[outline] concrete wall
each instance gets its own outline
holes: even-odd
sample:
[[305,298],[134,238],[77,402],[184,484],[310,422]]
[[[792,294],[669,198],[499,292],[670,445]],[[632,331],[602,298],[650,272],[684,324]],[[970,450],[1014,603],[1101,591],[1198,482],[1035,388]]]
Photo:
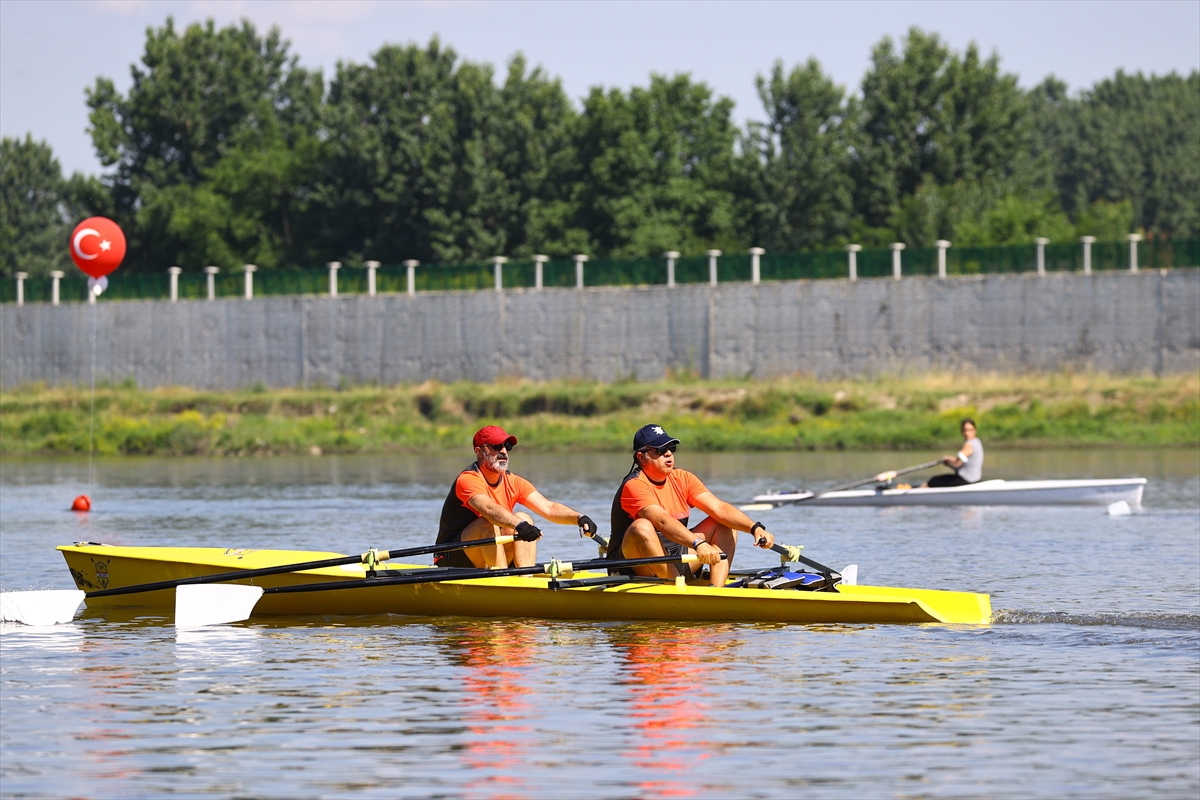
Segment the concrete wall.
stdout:
[[701,375],[766,377],[799,373],[830,377],[938,370],[1078,370],[1166,374],[1200,370],[1200,269],[1139,273],[1003,275],[974,278],[835,280],[709,286],[637,287],[424,293],[415,296],[271,297],[252,300],[103,302],[88,304],[4,306],[0,310],[0,382],[6,387],[33,381],[80,384],[89,381],[93,313],[96,321],[96,375],[116,381],[132,376],[140,386],[182,385],[218,389],[266,385],[275,387],[470,379],[486,381],[505,375],[531,378],[654,379],[671,369],[689,368]]

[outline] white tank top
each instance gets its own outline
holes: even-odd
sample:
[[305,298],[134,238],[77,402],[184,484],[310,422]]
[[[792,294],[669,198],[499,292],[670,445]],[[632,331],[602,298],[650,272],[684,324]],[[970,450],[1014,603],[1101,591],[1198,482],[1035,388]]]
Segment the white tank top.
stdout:
[[957,474],[969,483],[975,483],[981,481],[984,458],[984,450],[982,444],[978,438],[973,438],[964,443],[972,445],[972,453],[968,460],[960,467],[956,469]]

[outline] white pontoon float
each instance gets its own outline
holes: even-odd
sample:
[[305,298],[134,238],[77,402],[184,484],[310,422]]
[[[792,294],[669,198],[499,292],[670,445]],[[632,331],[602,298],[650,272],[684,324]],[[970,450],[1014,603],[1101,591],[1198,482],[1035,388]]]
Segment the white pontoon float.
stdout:
[[1075,504],[1108,505],[1122,500],[1132,506],[1140,505],[1146,478],[1127,479],[1018,481],[990,480],[964,486],[925,488],[887,488],[881,487],[824,493],[816,497],[812,491],[782,492],[759,495],[754,498],[754,503],[784,505],[798,502],[803,505],[840,506],[959,505],[1060,505]]

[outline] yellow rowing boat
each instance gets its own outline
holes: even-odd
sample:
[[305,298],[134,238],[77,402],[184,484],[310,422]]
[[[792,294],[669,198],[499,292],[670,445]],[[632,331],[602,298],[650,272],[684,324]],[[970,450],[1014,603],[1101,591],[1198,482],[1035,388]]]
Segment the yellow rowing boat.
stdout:
[[[547,576],[488,578],[377,586],[301,593],[265,594],[254,608],[254,617],[397,614],[425,616],[506,617],[600,620],[749,621],[808,623],[950,623],[980,625],[991,623],[991,604],[987,594],[921,589],[842,585],[830,592],[714,587],[696,582],[683,585],[646,579],[607,585],[601,573],[577,573],[554,590]],[[85,543],[60,547],[77,587],[87,593],[148,583],[336,558],[341,554],[309,551],[167,547],[130,547]],[[235,582],[267,587],[361,580],[367,575],[363,563],[286,573]],[[175,604],[175,590],[155,591],[86,599],[89,608],[128,607],[169,609]],[[429,565],[380,564],[376,569],[392,574],[430,570]]]

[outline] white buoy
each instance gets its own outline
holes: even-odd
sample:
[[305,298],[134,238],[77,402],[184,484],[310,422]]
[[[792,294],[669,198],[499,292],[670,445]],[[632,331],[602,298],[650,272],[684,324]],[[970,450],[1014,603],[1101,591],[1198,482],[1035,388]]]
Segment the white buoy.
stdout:
[[1131,509],[1128,503],[1124,499],[1110,504],[1107,508],[1107,513],[1111,516],[1124,516],[1131,515]]

